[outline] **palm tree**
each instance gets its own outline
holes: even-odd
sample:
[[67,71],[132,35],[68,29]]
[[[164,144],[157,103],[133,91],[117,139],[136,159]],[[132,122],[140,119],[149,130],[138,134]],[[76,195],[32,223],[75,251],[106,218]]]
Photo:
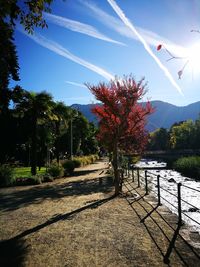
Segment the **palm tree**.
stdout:
[[29,118],[31,130],[31,171],[32,175],[36,175],[37,159],[37,135],[38,123],[42,124],[47,120],[48,120],[53,117],[52,110],[53,104],[53,100],[51,95],[44,91],[40,93],[29,92],[19,87],[18,86],[18,91],[22,90],[21,91],[19,99],[15,99],[15,108],[19,115],[25,117],[25,116]]
[[67,128],[71,117],[71,109],[68,107],[62,102],[57,102],[53,104],[53,109],[52,111],[55,116],[54,118],[55,128],[56,137],[55,146],[56,150],[55,150],[57,162],[59,165],[60,151],[59,144],[59,140],[61,135],[61,131],[63,128]]

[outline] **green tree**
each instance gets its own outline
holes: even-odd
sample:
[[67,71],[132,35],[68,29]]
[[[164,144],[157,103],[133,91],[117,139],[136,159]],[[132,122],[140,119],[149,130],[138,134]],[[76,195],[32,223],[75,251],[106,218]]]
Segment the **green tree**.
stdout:
[[[13,155],[17,140],[16,141],[16,136],[13,136],[17,128],[15,127],[18,119],[13,117],[13,112],[9,108],[10,101],[12,97],[13,92],[9,88],[9,83],[11,79],[15,81],[19,81],[19,66],[15,42],[14,44],[14,39],[15,23],[18,22],[23,25],[24,29],[29,33],[33,33],[34,27],[43,27],[47,26],[45,21],[42,15],[44,11],[49,12],[52,0],[38,0],[40,1],[32,0],[25,1],[11,0],[0,0],[0,114],[1,136],[0,145],[1,149],[0,154],[0,159],[1,163],[5,162],[10,159]],[[9,142],[5,142],[5,140],[9,140]]]
[[160,129],[156,129],[154,132],[150,133],[150,138],[148,146],[148,149],[153,150],[167,150],[169,147],[169,138],[167,130],[164,128],[158,128]]
[[68,156],[76,155],[81,154],[88,154],[95,153],[97,150],[97,144],[95,136],[96,132],[96,128],[91,124],[88,121],[81,113],[76,110],[70,109],[70,120],[68,123],[68,127],[63,129],[60,136],[58,144],[59,146],[59,151],[63,154],[67,153]]
[[16,50],[16,46],[14,42],[14,38],[15,22],[17,21],[24,26],[24,28],[28,33],[32,33],[35,27],[43,27],[47,26],[45,21],[42,15],[44,11],[50,12],[50,5],[52,2],[52,0],[42,0],[38,1],[32,0],[27,1],[7,0],[0,0],[0,58],[0,113],[4,113],[7,112],[10,99],[10,91],[8,88],[10,78],[18,82],[19,78],[19,67],[17,54]]
[[81,152],[81,148],[82,144],[87,136],[89,129],[89,123],[87,119],[82,115],[82,113],[75,111],[76,116],[75,114],[74,118],[72,118],[72,122],[71,127],[72,125],[73,141],[73,153],[76,154]]
[[29,118],[31,130],[31,172],[34,176],[36,174],[37,158],[37,140],[38,128],[38,124],[43,124],[45,121],[50,119],[52,115],[52,109],[53,101],[51,95],[45,92],[37,93],[30,92],[23,90],[23,95],[15,104],[15,109],[18,114],[23,117],[25,116]]
[[55,116],[54,120],[55,128],[55,133],[56,137],[55,144],[55,149],[57,163],[59,164],[60,152],[60,144],[61,132],[62,132],[68,128],[68,125],[72,115],[72,110],[68,107],[62,102],[56,102],[58,103],[54,103],[52,112]]
[[16,50],[13,37],[13,30],[8,23],[4,23],[0,18],[0,73],[0,114],[4,114],[9,111],[8,110],[9,102],[11,98],[11,92],[8,88],[10,79],[17,81],[19,80],[19,68]]
[[193,144],[193,148],[196,149],[200,149],[200,118],[196,120],[194,124],[194,133]]
[[6,21],[8,21],[9,24],[13,26],[14,29],[16,23],[14,22],[19,21],[24,27],[27,32],[32,33],[34,29],[34,26],[38,27],[38,26],[43,28],[43,27],[47,26],[45,21],[43,17],[43,12],[50,12],[50,6],[53,1],[54,0],[40,0],[38,1],[34,0],[24,1],[10,0],[4,1],[6,0],[0,0],[0,16],[1,20]]
[[17,118],[15,118],[12,114],[12,112],[8,112],[5,114],[0,114],[0,126],[1,130],[0,147],[0,163],[2,164],[11,161],[15,154],[16,145],[18,142],[18,134],[17,134],[19,122]]
[[94,154],[96,154],[97,153],[99,148],[98,146],[98,142],[96,138],[96,135],[98,130],[93,123],[89,123],[88,125],[88,129],[86,137],[82,139],[81,149],[85,155]]
[[192,120],[188,120],[176,125],[172,126],[170,130],[170,145],[172,149],[188,149],[192,147],[193,140],[194,136],[195,130],[194,124]]

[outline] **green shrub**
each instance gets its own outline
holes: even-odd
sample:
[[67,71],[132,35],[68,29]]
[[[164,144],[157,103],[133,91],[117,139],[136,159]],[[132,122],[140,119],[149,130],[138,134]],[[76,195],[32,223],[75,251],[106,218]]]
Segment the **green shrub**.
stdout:
[[90,156],[85,156],[84,159],[85,165],[91,164],[91,161]]
[[34,185],[41,184],[43,181],[43,176],[42,176],[38,174],[35,174],[37,175],[27,178],[25,178],[27,182],[27,184]]
[[75,168],[83,167],[84,166],[93,163],[98,159],[99,159],[98,155],[94,154],[96,155],[83,156],[79,157],[74,157],[74,159],[72,160],[66,160],[62,161],[62,165],[65,171],[65,175],[72,175],[74,171]]
[[16,178],[15,183],[15,185],[19,185],[19,186],[23,185],[27,185],[28,183],[27,184],[27,179],[28,179],[31,177],[27,178],[24,177],[20,178]]
[[62,165],[64,169],[65,175],[70,174],[68,175],[72,175],[74,171],[75,165],[74,160],[67,160],[65,161],[64,161]]
[[177,160],[177,158],[171,157],[167,157],[162,160],[165,161],[167,165],[167,168],[171,169],[174,168],[174,165]]
[[43,176],[39,175],[34,175],[36,176],[26,177],[16,178],[15,185],[20,185],[18,186],[27,185],[34,185],[41,184],[43,181]]
[[14,182],[14,170],[11,166],[7,165],[0,165],[0,186],[8,186],[13,184]]
[[82,156],[81,162],[82,160],[82,166],[84,166],[90,164],[90,163],[87,156],[83,157]]
[[141,157],[142,156],[132,156],[131,161],[132,164],[135,164],[140,161]]
[[48,172],[47,170],[48,174],[55,178],[63,177],[64,173],[64,170],[62,166],[56,165],[51,165],[48,170]]
[[91,161],[91,163],[94,163],[97,159],[96,155],[90,155],[89,158]]
[[81,161],[77,158],[78,159],[73,159],[75,169],[76,168],[82,167],[81,166]]
[[43,175],[43,182],[53,182],[54,180],[54,179],[49,173],[45,173],[47,174]]
[[200,179],[200,157],[194,156],[190,157],[186,157],[180,158],[176,161],[175,162],[173,166],[175,170],[179,172],[183,175],[187,176],[191,178]]
[[78,160],[80,162],[80,166],[78,167],[83,166],[94,163],[98,158],[99,160],[99,156],[95,154],[94,155],[84,156],[74,158],[74,160]]
[[122,156],[121,156],[120,160],[121,166],[123,169],[127,169],[128,167],[128,157]]

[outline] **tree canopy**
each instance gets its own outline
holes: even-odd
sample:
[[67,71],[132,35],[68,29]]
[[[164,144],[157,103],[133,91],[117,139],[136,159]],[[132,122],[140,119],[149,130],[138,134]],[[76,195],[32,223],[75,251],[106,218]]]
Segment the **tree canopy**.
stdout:
[[38,1],[32,0],[27,1],[7,0],[0,0],[0,58],[0,113],[4,113],[7,112],[11,93],[8,87],[10,79],[17,81],[19,80],[19,67],[17,54],[16,50],[16,46],[14,42],[14,33],[16,22],[18,22],[23,25],[24,29],[29,33],[33,33],[35,27],[43,27],[47,26],[45,21],[42,15],[44,11],[50,11],[50,5],[53,0],[42,0]]
[[199,149],[200,147],[200,118],[195,121],[190,120],[178,122],[172,125],[170,129],[166,129],[162,128],[156,130],[149,135],[149,140],[148,149],[153,150],[159,150],[176,149],[174,150],[183,149]]
[[33,0],[25,1],[10,0],[4,1],[6,0],[0,0],[0,14],[1,20],[6,21],[11,25],[14,26],[16,21],[19,21],[20,24],[22,24],[27,32],[32,33],[34,29],[34,26],[39,27],[37,26],[44,28],[42,27],[48,26],[43,18],[43,12],[50,12],[50,6],[53,1],[54,0],[41,0],[37,1]]
[[[31,166],[33,175],[36,173],[36,166],[44,166],[45,162],[48,166],[51,159],[56,158],[58,164],[60,159],[68,158],[72,150],[74,155],[87,155],[91,153],[97,153],[98,149],[98,145],[95,139],[95,129],[94,125],[90,124],[84,116],[79,112],[67,106],[61,102],[54,102],[50,94],[43,92],[36,93],[27,91],[18,86],[17,86],[11,91],[12,106],[8,106],[8,112],[3,115],[0,115],[1,135],[0,142],[0,164],[15,162],[19,162],[25,166]],[[71,147],[71,141],[73,137],[73,147]],[[73,117],[75,113],[77,117]],[[73,129],[71,130],[71,124]]]
[[95,95],[96,99],[102,102],[102,104],[93,108],[93,111],[97,116],[99,120],[99,128],[100,126],[98,137],[101,142],[106,146],[109,151],[113,153],[113,166],[115,174],[115,193],[119,194],[119,185],[118,160],[118,156],[119,150],[126,152],[141,152],[144,148],[147,142],[147,133],[145,129],[146,117],[154,111],[149,101],[144,105],[138,102],[143,97],[146,92],[146,84],[142,78],[138,83],[131,75],[129,77],[125,77],[122,79],[116,79],[107,84],[105,83],[99,83],[97,86],[87,85],[91,92]]

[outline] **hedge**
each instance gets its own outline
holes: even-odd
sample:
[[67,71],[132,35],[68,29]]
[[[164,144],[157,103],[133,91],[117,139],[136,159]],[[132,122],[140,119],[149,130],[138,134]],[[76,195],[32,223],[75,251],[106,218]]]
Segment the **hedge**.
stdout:
[[190,157],[183,157],[176,160],[173,166],[174,169],[179,172],[183,175],[192,178],[200,180],[200,156],[194,156]]

